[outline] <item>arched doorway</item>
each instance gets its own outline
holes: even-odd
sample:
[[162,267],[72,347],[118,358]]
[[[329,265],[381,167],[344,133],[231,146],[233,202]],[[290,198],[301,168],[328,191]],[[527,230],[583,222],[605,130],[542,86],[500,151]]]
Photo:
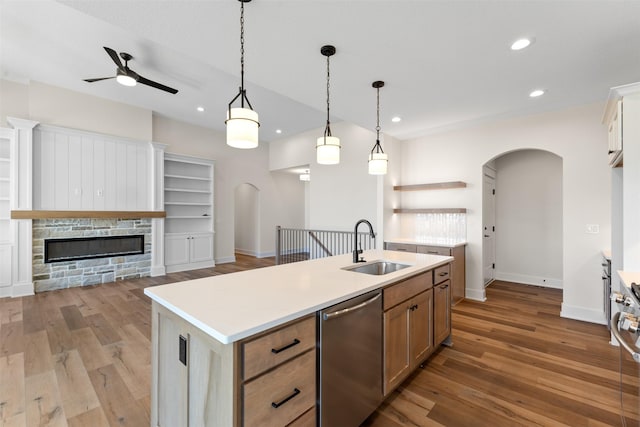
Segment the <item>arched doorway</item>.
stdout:
[[259,220],[260,214],[260,201],[259,194],[260,190],[254,185],[248,183],[244,183],[237,186],[234,193],[234,232],[235,252],[256,257],[260,251],[260,224]]
[[[485,286],[493,279],[562,289],[563,267],[563,196],[562,192],[563,170],[562,158],[551,152],[535,149],[524,149],[501,154],[485,164],[483,168],[483,185],[483,271]],[[486,271],[493,266],[493,275]],[[496,192],[491,191],[492,180]],[[494,215],[493,222],[490,215]]]

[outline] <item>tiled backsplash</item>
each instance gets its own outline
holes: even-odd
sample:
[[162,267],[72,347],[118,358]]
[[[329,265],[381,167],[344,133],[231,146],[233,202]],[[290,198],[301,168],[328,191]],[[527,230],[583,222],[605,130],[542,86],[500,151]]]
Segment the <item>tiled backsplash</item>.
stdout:
[[[33,278],[35,292],[112,282],[118,280],[150,276],[151,260],[151,219],[47,219],[33,221]],[[144,254],[120,256],[63,262],[44,263],[44,240],[54,238],[93,237],[98,236],[138,235],[143,233],[145,237],[145,247]]]

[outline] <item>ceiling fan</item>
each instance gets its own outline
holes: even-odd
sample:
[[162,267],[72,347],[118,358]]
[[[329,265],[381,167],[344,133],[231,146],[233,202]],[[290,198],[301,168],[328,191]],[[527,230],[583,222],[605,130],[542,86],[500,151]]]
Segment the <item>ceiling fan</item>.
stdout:
[[[136,73],[128,67],[128,61],[133,59],[132,55],[125,52],[120,52],[119,56],[115,50],[105,46],[105,50],[117,66],[116,76],[100,78],[86,79],[84,81],[91,83],[103,80],[115,78],[119,84],[127,86],[134,86],[139,83],[149,86],[174,94],[176,94],[178,90],[150,80]],[[120,58],[125,61],[123,66]]]

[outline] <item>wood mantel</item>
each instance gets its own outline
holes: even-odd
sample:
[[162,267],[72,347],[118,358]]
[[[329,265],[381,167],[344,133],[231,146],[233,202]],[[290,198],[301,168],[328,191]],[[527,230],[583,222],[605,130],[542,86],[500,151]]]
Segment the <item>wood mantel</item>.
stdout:
[[11,210],[11,219],[52,219],[75,218],[96,218],[100,219],[117,218],[122,219],[145,218],[166,218],[166,211],[76,211],[54,210]]

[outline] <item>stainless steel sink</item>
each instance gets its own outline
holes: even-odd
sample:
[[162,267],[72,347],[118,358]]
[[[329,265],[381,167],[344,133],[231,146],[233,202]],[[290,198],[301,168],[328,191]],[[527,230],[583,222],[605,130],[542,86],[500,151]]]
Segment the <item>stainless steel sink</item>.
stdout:
[[377,261],[370,263],[354,266],[346,267],[343,269],[350,271],[367,274],[374,275],[383,275],[403,269],[411,265],[401,264],[397,263],[388,261]]

